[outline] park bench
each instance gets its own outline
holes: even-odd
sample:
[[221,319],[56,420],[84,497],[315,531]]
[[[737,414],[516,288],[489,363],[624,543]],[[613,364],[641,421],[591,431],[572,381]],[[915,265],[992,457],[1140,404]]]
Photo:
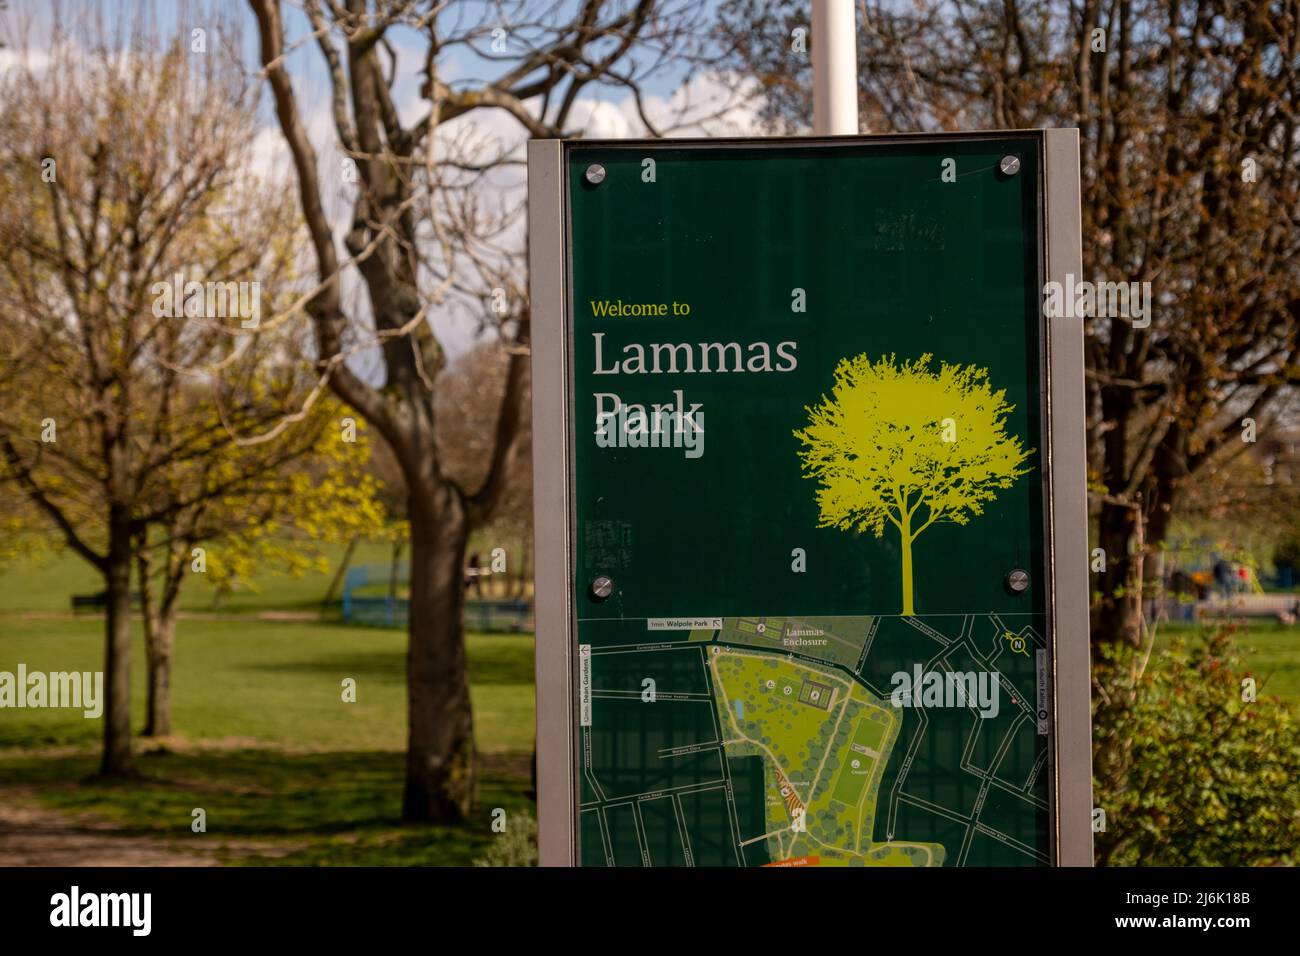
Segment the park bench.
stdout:
[[531,603],[523,600],[487,601],[466,600],[464,607],[464,622],[466,629],[493,632],[507,631],[512,632],[532,631],[534,627],[533,610]]
[[1227,599],[1217,598],[1197,603],[1197,617],[1204,618],[1245,617],[1271,617],[1285,624],[1294,624],[1300,614],[1300,594],[1248,594],[1233,596]]
[[[100,612],[105,610],[107,606],[107,595],[105,590],[94,594],[84,595],[72,595],[71,600],[71,607],[74,614],[86,612]],[[137,591],[131,594],[131,604],[133,609],[138,609],[142,603],[142,593]]]

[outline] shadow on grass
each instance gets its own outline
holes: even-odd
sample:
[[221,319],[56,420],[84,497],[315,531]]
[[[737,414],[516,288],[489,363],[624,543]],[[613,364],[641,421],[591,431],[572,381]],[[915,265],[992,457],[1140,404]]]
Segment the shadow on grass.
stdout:
[[340,673],[355,677],[376,678],[380,683],[401,684],[405,682],[405,650],[363,652],[351,651],[332,653],[312,649],[312,657],[299,660],[264,662],[234,662],[230,665],[233,670],[280,674],[324,676],[333,679]]
[[[361,676],[380,679],[384,683],[405,684],[406,648],[368,651],[349,650],[333,653],[311,648],[311,656],[300,660],[233,664],[237,670],[285,674],[322,675],[334,679],[340,672],[355,677]],[[468,658],[471,683],[477,687],[499,684],[532,684],[534,680],[534,666],[531,652],[521,655],[519,643],[529,639],[517,637],[474,635],[470,642]]]
[[[107,782],[93,778],[98,763],[94,756],[15,755],[0,760],[0,787],[18,784],[35,791],[42,805],[74,814],[90,814],[120,827],[119,834],[236,844],[235,852],[218,851],[218,858],[231,865],[469,865],[486,851],[492,839],[492,808],[503,807],[509,815],[535,809],[525,794],[529,786],[527,756],[486,758],[481,768],[478,806],[471,820],[462,824],[402,825],[400,817],[405,755],[392,752],[285,753],[277,750],[247,749],[188,753],[150,752],[139,757],[140,778],[126,782]],[[190,829],[195,807],[206,811],[207,833],[193,834]]]

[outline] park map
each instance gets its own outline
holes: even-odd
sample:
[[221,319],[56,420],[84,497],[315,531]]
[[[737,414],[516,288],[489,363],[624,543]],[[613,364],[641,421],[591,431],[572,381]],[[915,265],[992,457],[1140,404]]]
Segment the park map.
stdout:
[[[899,866],[1042,865],[1049,863],[1046,821],[1048,793],[1043,676],[1045,645],[1034,629],[993,614],[936,616],[753,617],[605,623],[610,642],[581,647],[580,738],[582,859],[585,865],[724,866]],[[896,676],[919,667],[940,674],[981,671],[995,675],[1001,705],[993,717],[973,700],[957,701],[958,706],[914,706],[894,692]],[[639,637],[636,643],[623,643],[615,632]]]

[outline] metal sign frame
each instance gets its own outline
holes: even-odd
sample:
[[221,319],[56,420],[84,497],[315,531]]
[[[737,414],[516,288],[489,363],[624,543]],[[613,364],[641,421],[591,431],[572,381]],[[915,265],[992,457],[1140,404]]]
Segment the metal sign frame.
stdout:
[[[1041,162],[1039,248],[1043,280],[1065,283],[1066,275],[1081,276],[1081,225],[1078,130],[1062,129],[923,135],[919,134],[745,139],[531,141],[528,145],[528,217],[533,395],[536,642],[537,772],[540,865],[570,866],[578,863],[577,696],[573,466],[570,201],[567,174],[569,155],[574,148],[626,149],[648,154],[665,149],[818,148],[1000,139],[1010,135],[1036,140]],[[1054,865],[1092,866],[1092,818],[1089,606],[1083,325],[1081,317],[1042,318],[1041,402],[1043,413],[1046,557],[1051,583],[1047,598],[1047,636],[1051,643],[1053,716],[1048,758],[1053,783],[1049,817]]]

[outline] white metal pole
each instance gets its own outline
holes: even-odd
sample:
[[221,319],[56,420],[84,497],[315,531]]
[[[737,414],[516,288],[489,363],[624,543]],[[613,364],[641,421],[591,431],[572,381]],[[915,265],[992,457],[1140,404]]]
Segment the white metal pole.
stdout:
[[813,129],[815,135],[850,135],[859,133],[858,119],[855,0],[812,0],[812,45],[814,118]]

